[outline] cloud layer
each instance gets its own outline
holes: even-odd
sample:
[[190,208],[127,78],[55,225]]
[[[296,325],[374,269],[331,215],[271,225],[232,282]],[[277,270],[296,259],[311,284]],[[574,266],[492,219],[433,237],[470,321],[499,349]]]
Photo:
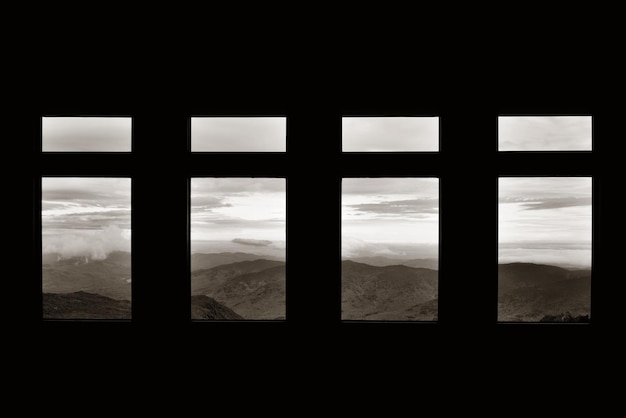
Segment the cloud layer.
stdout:
[[551,151],[592,150],[592,116],[508,116],[498,118],[499,134],[499,151]]
[[130,152],[132,148],[132,119],[127,117],[42,117],[42,151],[47,152]]
[[286,118],[282,117],[194,117],[191,121],[191,130],[192,152],[286,152]]
[[379,151],[386,152],[419,151],[439,151],[439,119],[435,117],[342,117],[342,147],[345,152],[368,152]]
[[42,240],[44,253],[49,252],[59,253],[63,256],[90,256],[96,259],[103,259],[112,251],[130,251],[131,216],[130,199],[130,190],[131,180],[127,178],[89,178],[67,177],[47,177],[42,179]]
[[131,248],[130,234],[115,226],[109,226],[101,230],[79,231],[48,235],[42,235],[42,241],[43,253],[55,253],[59,254],[63,257],[88,256],[93,259],[105,259],[112,251],[123,251],[130,252]]

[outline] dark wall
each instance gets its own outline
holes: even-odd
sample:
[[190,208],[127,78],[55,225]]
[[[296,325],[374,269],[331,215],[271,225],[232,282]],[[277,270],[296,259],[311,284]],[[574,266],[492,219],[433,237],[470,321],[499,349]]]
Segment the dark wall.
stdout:
[[[449,370],[476,377],[493,366],[510,376],[544,372],[565,380],[581,370],[593,379],[598,368],[610,368],[618,355],[618,329],[622,329],[621,286],[622,267],[615,247],[621,222],[617,199],[621,191],[622,165],[618,163],[622,116],[613,104],[614,79],[599,70],[590,72],[546,65],[543,71],[527,72],[486,65],[477,68],[469,61],[443,72],[405,68],[394,71],[362,73],[362,67],[331,61],[324,69],[286,66],[277,71],[230,69],[218,65],[161,67],[154,62],[90,72],[95,59],[70,73],[54,67],[26,80],[9,115],[17,149],[5,157],[7,165],[15,155],[20,161],[9,170],[9,182],[17,188],[9,201],[17,204],[16,224],[25,225],[18,238],[27,238],[25,245],[11,246],[9,265],[17,261],[27,270],[9,284],[11,309],[6,318],[21,337],[17,350],[28,349],[30,364],[48,367],[57,360],[78,368],[81,362],[146,366],[154,358],[168,370],[186,369],[201,364],[210,366],[252,355],[266,364],[292,364],[305,374],[324,376],[336,364],[352,373],[370,367],[436,374]],[[441,178],[440,322],[436,324],[353,324],[340,322],[340,181],[343,176],[437,176]],[[197,176],[286,176],[288,180],[288,220],[287,321],[282,323],[190,323],[187,253],[187,178]],[[583,325],[505,325],[496,323],[497,269],[497,176],[506,174],[561,175],[580,174],[594,176],[594,262],[591,323]],[[133,177],[133,319],[130,323],[46,322],[41,321],[38,178],[52,174],[126,176]],[[341,155],[341,114],[433,114],[441,116],[441,152],[435,155]],[[187,149],[187,118],[192,115],[245,115],[272,114],[288,116],[288,152],[283,155],[191,155]],[[594,153],[547,156],[498,155],[496,141],[498,114],[591,114],[594,118]],[[132,115],[134,122],[134,152],[127,156],[87,155],[40,155],[38,146],[41,115]]]

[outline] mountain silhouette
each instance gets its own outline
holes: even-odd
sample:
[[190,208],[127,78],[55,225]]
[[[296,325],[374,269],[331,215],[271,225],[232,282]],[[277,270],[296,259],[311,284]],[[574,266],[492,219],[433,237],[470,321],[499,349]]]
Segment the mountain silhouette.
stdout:
[[569,270],[556,266],[528,263],[511,263],[498,265],[498,320],[503,321],[512,321],[533,322],[537,321],[550,322],[563,322],[563,318],[575,318],[589,316],[590,310],[591,270]]
[[203,295],[195,295],[191,297],[191,315],[192,319],[213,320],[240,320],[244,319],[243,317],[235,313],[235,312],[221,304],[214,299]]
[[77,292],[67,293],[60,294],[43,293],[43,319],[131,319],[131,303],[127,300],[118,300],[104,296],[82,291]]
[[220,303],[228,307],[245,319],[256,320],[285,319],[285,285],[286,271],[284,262],[274,260],[258,259],[222,265],[209,269],[193,271],[191,279],[192,295],[203,295],[213,298]]
[[383,267],[383,266],[398,265],[403,265],[415,268],[426,268],[434,270],[438,270],[438,258],[406,259],[401,259],[382,256],[371,256],[367,257],[346,258],[346,260],[369,265]]
[[437,320],[438,274],[436,270],[421,268],[415,268],[402,265],[376,266],[345,260],[342,264],[342,318],[348,320],[422,320],[426,321]]
[[250,261],[260,259],[283,261],[281,260],[270,256],[239,252],[224,252],[220,253],[196,253],[192,254],[190,259],[192,272],[198,270],[209,269],[220,265],[229,264],[245,261]]

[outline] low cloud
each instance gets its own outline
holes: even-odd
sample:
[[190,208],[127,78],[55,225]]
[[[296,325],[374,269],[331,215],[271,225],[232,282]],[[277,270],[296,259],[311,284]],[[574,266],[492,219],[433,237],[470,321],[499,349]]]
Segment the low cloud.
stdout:
[[101,230],[81,231],[77,231],[73,233],[45,236],[42,237],[43,253],[58,253],[63,257],[88,256],[92,259],[103,260],[113,251],[124,251],[129,252],[131,248],[130,238],[126,236],[123,230],[116,226],[109,226]]
[[255,246],[264,247],[272,245],[272,241],[266,240],[246,239],[240,238],[236,238],[231,241],[234,243],[244,245]]

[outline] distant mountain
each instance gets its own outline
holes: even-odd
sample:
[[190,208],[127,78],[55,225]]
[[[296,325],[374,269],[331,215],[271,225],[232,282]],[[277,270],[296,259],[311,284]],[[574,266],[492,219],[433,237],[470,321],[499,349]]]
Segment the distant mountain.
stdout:
[[511,263],[498,265],[498,320],[503,321],[542,321],[546,322],[554,318],[553,322],[563,322],[562,318],[573,317],[588,317],[590,310],[591,270],[568,270],[555,266],[529,263]]
[[131,303],[127,300],[118,300],[87,292],[80,291],[69,293],[60,294],[48,293],[43,293],[43,319],[131,319]]
[[244,319],[243,317],[235,313],[235,312],[221,304],[214,299],[203,295],[196,295],[191,297],[191,315],[192,319],[213,320],[240,320]]
[[345,260],[342,264],[342,318],[349,320],[437,320],[438,272],[432,269],[420,268],[414,268],[402,265],[394,265],[381,267]]
[[285,263],[281,261],[260,259],[222,265],[213,268],[193,271],[191,281],[192,295],[203,295],[213,298],[220,303],[228,307],[244,318],[254,320],[285,319],[285,280],[286,276]]
[[221,265],[253,260],[262,259],[277,261],[283,261],[281,259],[265,255],[261,256],[256,254],[237,252],[223,252],[221,253],[195,253],[191,255],[191,270],[192,272],[197,270],[208,269]]
[[240,262],[220,265],[216,267],[208,269],[196,270],[191,273],[192,278],[191,282],[192,292],[193,295],[206,294],[210,294],[218,290],[225,285],[226,281],[235,277],[243,274],[259,272],[272,267],[282,266],[286,264],[280,261],[261,259],[245,261]]
[[42,266],[42,281],[44,293],[70,293],[80,291],[97,294],[116,299],[131,300],[131,270],[130,253],[124,252],[112,252],[105,260],[94,260],[87,256],[63,258],[56,254],[46,254],[43,258],[44,262]]
[[367,257],[347,258],[347,260],[359,263],[368,264],[374,266],[379,266],[379,267],[395,265],[403,265],[415,268],[426,268],[434,270],[438,269],[438,258],[410,259],[400,259],[381,256],[371,256]]

